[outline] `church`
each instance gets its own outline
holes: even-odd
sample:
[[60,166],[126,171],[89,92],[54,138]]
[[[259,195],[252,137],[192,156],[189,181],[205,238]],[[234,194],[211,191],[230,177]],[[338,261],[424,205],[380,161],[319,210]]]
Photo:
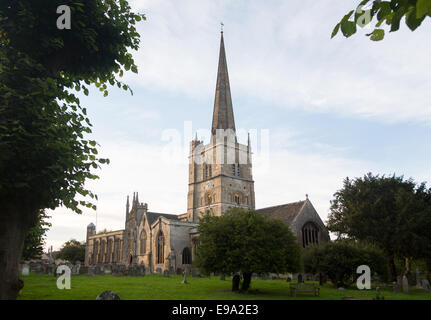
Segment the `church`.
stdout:
[[[132,200],[127,196],[124,230],[120,230],[97,234],[95,225],[92,223],[87,226],[85,261],[86,266],[101,264],[143,265],[152,273],[160,273],[166,270],[171,273],[190,267],[194,259],[199,242],[198,226],[200,217],[205,214],[219,216],[231,208],[236,207],[247,209],[255,209],[255,198],[250,139],[246,145],[238,143],[235,131],[235,125],[223,34],[222,30],[221,38],[215,97],[210,142],[206,145],[196,137],[190,144],[188,175],[189,177],[187,201],[187,212],[180,214],[169,214],[150,211],[147,203],[140,202],[138,193],[134,193]],[[259,209],[255,211],[283,221],[288,225],[296,236],[300,245],[304,247],[309,244],[329,241],[329,234],[307,195],[305,200]]]

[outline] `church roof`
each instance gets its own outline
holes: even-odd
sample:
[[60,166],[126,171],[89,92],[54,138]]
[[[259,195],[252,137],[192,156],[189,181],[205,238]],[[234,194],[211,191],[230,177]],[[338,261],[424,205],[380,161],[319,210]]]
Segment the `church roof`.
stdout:
[[147,217],[148,223],[150,226],[160,217],[164,217],[171,220],[178,220],[178,215],[172,214],[159,213],[151,212],[147,212]]
[[229,80],[226,57],[225,49],[224,44],[223,33],[222,31],[221,36],[219,59],[216,88],[213,116],[212,127],[212,134],[215,135],[216,133],[216,129],[231,129],[235,131],[235,125],[234,118],[231,95]]
[[305,201],[300,201],[271,207],[263,208],[256,210],[259,213],[267,215],[273,218],[279,219],[290,225],[291,225],[294,220],[301,211],[305,204],[307,200],[303,200]]

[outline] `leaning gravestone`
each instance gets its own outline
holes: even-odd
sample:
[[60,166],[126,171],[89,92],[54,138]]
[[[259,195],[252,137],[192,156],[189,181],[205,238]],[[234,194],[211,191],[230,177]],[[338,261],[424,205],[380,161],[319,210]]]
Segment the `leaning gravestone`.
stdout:
[[23,264],[22,267],[21,274],[24,276],[28,276],[30,272],[30,268],[28,264]]
[[120,300],[120,298],[117,294],[112,291],[108,290],[103,292],[97,296],[96,300]]
[[409,291],[409,286],[408,279],[406,275],[404,275],[402,279],[402,288],[404,293],[408,293]]

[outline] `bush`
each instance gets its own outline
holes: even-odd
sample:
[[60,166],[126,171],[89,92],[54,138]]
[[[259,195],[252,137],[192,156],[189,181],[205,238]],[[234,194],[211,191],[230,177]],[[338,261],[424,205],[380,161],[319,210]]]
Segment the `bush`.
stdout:
[[305,272],[314,274],[321,273],[327,276],[336,287],[347,287],[353,284],[360,274],[356,273],[357,267],[361,265],[369,265],[372,275],[377,275],[384,279],[387,277],[387,261],[382,251],[374,246],[358,243],[346,240],[341,240],[317,246],[310,246],[303,250],[302,259],[303,267]]

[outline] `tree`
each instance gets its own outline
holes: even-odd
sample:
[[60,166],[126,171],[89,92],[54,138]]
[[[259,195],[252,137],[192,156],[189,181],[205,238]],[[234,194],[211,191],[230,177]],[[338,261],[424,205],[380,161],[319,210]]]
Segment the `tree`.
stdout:
[[373,175],[369,173],[362,178],[353,179],[345,178],[343,188],[335,193],[332,202],[327,227],[331,231],[338,234],[339,238],[346,237],[356,240],[365,241],[377,245],[383,249],[389,263],[389,267],[392,280],[396,281],[397,273],[394,259],[397,255],[404,258],[419,257],[424,259],[424,255],[429,255],[430,239],[429,231],[431,227],[431,205],[430,190],[427,190],[424,183],[418,185],[412,180],[406,180],[402,177]]
[[335,36],[340,29],[345,37],[349,37],[357,32],[357,26],[363,27],[369,24],[376,17],[375,29],[371,33],[367,34],[372,41],[379,41],[383,39],[386,31],[381,27],[384,22],[390,26],[390,32],[394,32],[400,29],[401,18],[405,17],[406,24],[410,30],[415,31],[427,17],[431,17],[431,0],[389,0],[385,1],[379,0],[362,0],[356,9],[351,11],[343,17],[341,21],[334,28],[331,38]]
[[206,215],[201,219],[198,229],[200,233],[199,239],[200,243],[197,252],[196,266],[204,273],[216,272],[226,274],[241,272],[243,276],[242,291],[248,290],[251,280],[252,273],[262,274],[271,272],[276,273],[295,272],[299,269],[300,257],[300,248],[295,237],[288,226],[280,220],[276,220],[259,214],[253,210],[246,210],[238,208],[232,208],[219,217]]
[[[98,178],[93,171],[109,161],[98,157],[97,143],[87,138],[91,131],[91,123],[86,116],[87,112],[73,92],[81,91],[88,96],[88,86],[93,84],[107,95],[107,84],[116,85],[126,90],[131,89],[116,78],[123,76],[123,70],[137,72],[130,50],[138,50],[140,38],[134,25],[145,16],[133,13],[126,0],[5,0],[0,2],[0,253],[0,299],[15,299],[22,285],[19,279],[18,264],[22,254],[25,237],[29,229],[37,224],[38,213],[45,208],[54,209],[59,206],[64,206],[78,213],[82,212],[82,207],[96,208],[91,201],[98,197],[84,187],[85,181]],[[57,29],[58,18],[57,9],[60,5],[67,5],[71,11],[71,29]]]
[[302,256],[302,260],[305,272],[314,274],[321,273],[326,274],[333,284],[338,287],[346,287],[352,285],[356,280],[359,275],[356,272],[358,266],[365,265],[369,266],[372,273],[377,274],[385,278],[387,262],[383,252],[379,248],[346,240],[340,240],[316,246],[309,246],[305,248]]
[[85,250],[86,244],[78,241],[74,239],[68,241],[63,244],[60,250],[56,255],[55,259],[61,259],[66,260],[72,263],[79,261],[83,262],[85,257]]
[[43,247],[45,243],[45,236],[48,229],[52,224],[46,221],[49,217],[42,209],[39,215],[38,220],[36,225],[30,229],[25,238],[22,259],[27,260],[40,258],[43,253]]

